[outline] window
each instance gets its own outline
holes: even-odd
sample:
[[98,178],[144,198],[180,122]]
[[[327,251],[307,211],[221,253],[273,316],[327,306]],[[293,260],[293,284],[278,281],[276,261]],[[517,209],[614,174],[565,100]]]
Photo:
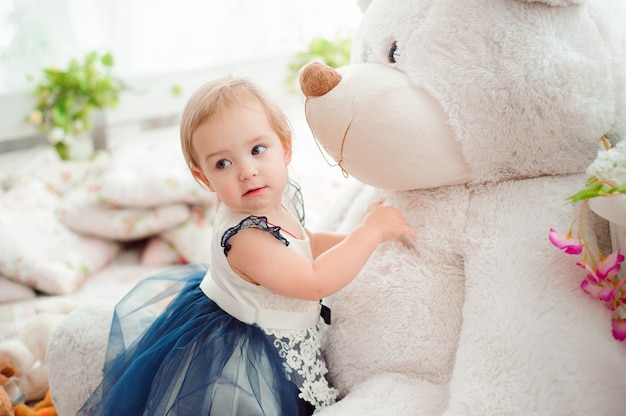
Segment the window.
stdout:
[[213,69],[235,64],[265,75],[272,74],[274,84],[286,78],[286,62],[296,51],[304,48],[313,37],[351,36],[361,16],[356,0],[51,0],[0,0],[0,133],[0,146],[4,141],[4,149],[19,147],[24,138],[36,139],[36,130],[24,121],[32,109],[31,84],[28,77],[38,77],[41,68],[48,66],[65,66],[71,57],[81,57],[90,50],[111,51],[115,59],[115,72],[140,93],[121,98],[120,106],[107,115],[107,126],[164,116],[182,108],[180,99],[174,100],[169,90],[174,83],[181,83],[183,88],[193,89],[200,78],[206,79]]
[[80,56],[90,50],[110,50],[116,58],[116,70],[121,76],[130,77],[193,69],[277,55],[291,54],[305,45],[314,36],[334,37],[337,33],[350,35],[361,17],[356,0],[78,0],[0,0],[0,93],[28,87],[27,74],[35,75],[42,66],[63,65],[73,56]]

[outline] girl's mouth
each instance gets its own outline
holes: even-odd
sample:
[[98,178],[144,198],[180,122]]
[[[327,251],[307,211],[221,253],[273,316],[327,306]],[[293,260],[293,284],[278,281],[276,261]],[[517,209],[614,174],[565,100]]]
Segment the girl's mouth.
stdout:
[[261,187],[259,188],[251,189],[246,192],[245,192],[243,196],[249,197],[251,196],[255,196],[261,193],[262,193],[265,188],[266,187]]

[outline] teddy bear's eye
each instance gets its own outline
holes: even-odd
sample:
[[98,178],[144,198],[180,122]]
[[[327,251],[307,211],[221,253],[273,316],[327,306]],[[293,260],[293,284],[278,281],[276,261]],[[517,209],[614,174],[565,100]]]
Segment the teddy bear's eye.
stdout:
[[395,40],[390,46],[388,50],[388,59],[389,63],[395,63],[397,59],[397,43]]

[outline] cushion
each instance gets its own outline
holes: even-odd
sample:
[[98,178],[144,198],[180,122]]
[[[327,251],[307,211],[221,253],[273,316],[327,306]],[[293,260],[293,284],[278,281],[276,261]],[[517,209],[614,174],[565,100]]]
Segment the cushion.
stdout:
[[3,158],[2,163],[2,172],[0,172],[0,188],[7,190],[35,179],[39,180],[56,193],[62,195],[82,182],[91,173],[100,173],[108,162],[108,155],[100,153],[94,161],[63,161],[50,149],[33,148],[18,154],[15,159]]
[[70,293],[82,284],[85,278],[112,260],[121,247],[116,243],[82,235],[73,231],[60,222],[54,212],[54,208],[59,201],[59,196],[42,182],[37,180],[32,180],[15,187],[0,195],[0,274],[45,293],[57,295]]
[[140,264],[144,266],[158,266],[173,265],[179,263],[181,260],[173,245],[160,237],[152,237],[147,242],[145,247],[141,253]]
[[79,233],[107,239],[122,241],[131,241],[145,238],[159,233],[187,220],[191,214],[188,206],[182,203],[165,205],[149,208],[135,208],[121,207],[117,208],[106,205],[99,200],[99,185],[92,183],[86,183],[68,193],[57,206],[56,212],[63,224]]
[[198,206],[194,206],[191,211],[191,217],[185,222],[177,226],[162,233],[161,237],[172,244],[181,257],[183,262],[192,263],[200,262],[205,263],[209,262],[210,258],[210,247],[212,239],[213,229],[212,227],[215,215],[215,208],[203,208]]
[[34,298],[36,295],[36,293],[32,287],[21,284],[11,280],[3,276],[0,276],[0,303],[12,302],[17,301]]
[[163,133],[152,135],[148,138],[139,138],[123,143],[112,149],[113,158],[109,167],[99,180],[101,186],[99,193],[101,200],[113,206],[138,207],[149,207],[177,203],[185,203],[211,205],[215,205],[215,196],[200,186],[195,180],[188,169],[180,148],[177,130],[165,129]]

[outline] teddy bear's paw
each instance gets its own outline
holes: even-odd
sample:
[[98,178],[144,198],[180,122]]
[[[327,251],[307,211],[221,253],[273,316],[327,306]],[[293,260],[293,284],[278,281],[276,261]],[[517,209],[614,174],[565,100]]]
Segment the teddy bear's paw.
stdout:
[[375,376],[353,387],[348,394],[336,403],[319,411],[315,415],[324,416],[346,416],[359,415],[394,416],[401,415],[440,416],[446,408],[448,395],[446,387],[404,375],[387,373]]

